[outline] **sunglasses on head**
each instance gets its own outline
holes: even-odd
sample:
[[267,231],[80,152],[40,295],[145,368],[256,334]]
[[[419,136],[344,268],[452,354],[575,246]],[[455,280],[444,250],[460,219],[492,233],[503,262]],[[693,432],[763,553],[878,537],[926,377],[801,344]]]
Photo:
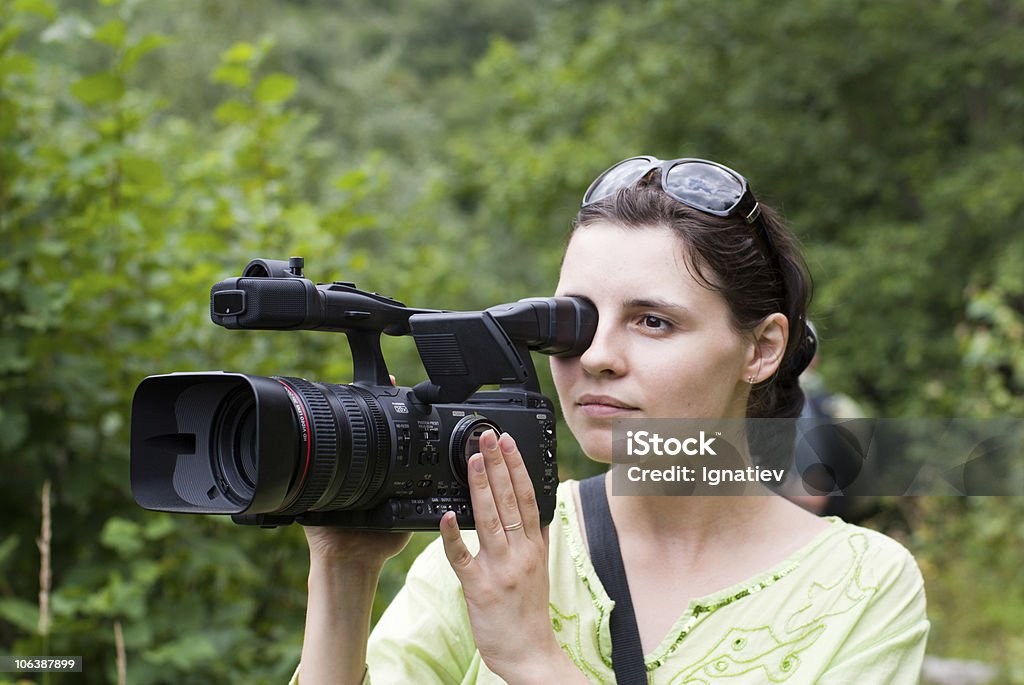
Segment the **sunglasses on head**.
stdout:
[[745,178],[731,169],[715,162],[693,158],[682,158],[664,161],[651,156],[635,156],[617,163],[598,176],[585,193],[581,206],[585,207],[613,195],[618,191],[632,186],[654,169],[660,169],[661,188],[668,196],[689,207],[714,216],[727,217],[740,214],[748,224],[753,224],[759,218],[761,211]]
[[[770,234],[760,219],[761,209],[744,177],[726,166],[706,160],[694,158],[680,158],[666,161],[650,156],[636,156],[618,162],[596,178],[585,193],[580,207],[585,207],[614,195],[620,190],[632,186],[654,169],[660,169],[661,189],[671,198],[693,209],[719,217],[741,216],[747,224],[754,225],[762,241],[766,259],[772,262],[771,254],[777,255]],[[807,325],[805,338],[800,347],[801,353],[797,360],[798,373],[808,366],[818,347],[816,332]]]

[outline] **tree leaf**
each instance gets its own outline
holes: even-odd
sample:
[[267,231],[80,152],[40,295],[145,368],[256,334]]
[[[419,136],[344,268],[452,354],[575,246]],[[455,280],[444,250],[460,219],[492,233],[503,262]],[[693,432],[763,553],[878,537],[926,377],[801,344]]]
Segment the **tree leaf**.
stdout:
[[272,73],[262,79],[258,84],[255,91],[255,96],[258,101],[269,104],[272,104],[284,102],[291,98],[296,89],[296,80],[287,74],[279,73]]
[[26,55],[17,53],[0,56],[0,81],[5,76],[9,74],[31,74],[35,69],[36,65],[34,61]]
[[201,664],[217,658],[217,649],[207,641],[189,635],[163,645],[150,651],[146,657],[149,662],[173,666],[186,670],[195,670]]
[[228,49],[221,53],[220,59],[223,63],[234,64],[247,64],[256,54],[255,48],[251,43],[245,42],[237,42]]
[[70,90],[73,95],[85,104],[92,106],[116,101],[122,97],[125,91],[125,84],[120,76],[111,72],[101,72],[81,79],[72,85]]
[[[0,449],[8,453],[13,452],[24,440],[28,431],[28,418],[23,411],[11,407],[0,409]],[[32,361],[29,357],[20,355],[6,360],[2,366],[4,371],[23,371],[31,367]]]
[[219,105],[215,111],[214,116],[217,121],[224,124],[235,123],[243,123],[252,120],[256,113],[253,108],[246,104],[237,100],[228,100]]
[[19,543],[19,539],[17,535],[11,534],[6,537],[0,544],[0,568],[3,568],[8,559],[17,547]]
[[129,556],[141,550],[143,546],[142,532],[138,523],[119,517],[113,517],[108,520],[104,526],[100,536],[100,541],[103,545],[116,550],[125,556]]
[[39,610],[38,606],[23,600],[15,598],[1,598],[0,603],[0,617],[32,635],[38,630],[39,616]]
[[169,514],[156,514],[149,518],[144,527],[143,534],[147,540],[155,540],[163,538],[175,532],[176,528],[175,522]]
[[123,45],[126,33],[126,28],[125,23],[121,20],[115,19],[98,28],[93,35],[94,40],[109,45],[114,48],[119,48]]
[[251,70],[246,66],[235,64],[222,64],[214,70],[211,76],[211,80],[215,82],[228,84],[239,88],[243,88],[249,85],[252,77]]
[[126,179],[145,190],[155,190],[166,184],[165,176],[159,164],[155,161],[149,158],[134,155],[121,158],[121,168]]
[[131,70],[141,58],[150,52],[171,43],[172,39],[168,36],[161,34],[153,33],[145,36],[130,46],[125,52],[123,59],[123,65],[126,70]]
[[58,16],[58,12],[52,3],[47,0],[15,0],[14,5],[15,12],[33,13],[43,17],[52,21]]

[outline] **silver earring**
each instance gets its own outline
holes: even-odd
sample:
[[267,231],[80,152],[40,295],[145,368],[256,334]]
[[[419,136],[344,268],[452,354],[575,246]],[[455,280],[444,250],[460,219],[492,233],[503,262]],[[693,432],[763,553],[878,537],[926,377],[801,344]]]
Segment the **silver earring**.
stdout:
[[755,376],[751,375],[752,376],[748,376],[747,381],[750,385],[754,384],[756,379]]

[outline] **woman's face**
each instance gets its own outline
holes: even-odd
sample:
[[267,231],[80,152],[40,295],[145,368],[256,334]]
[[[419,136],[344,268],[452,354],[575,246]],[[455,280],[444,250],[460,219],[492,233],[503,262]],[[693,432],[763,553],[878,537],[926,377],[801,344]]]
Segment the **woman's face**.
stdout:
[[742,336],[731,327],[729,309],[721,296],[698,283],[688,272],[681,256],[682,245],[667,227],[625,229],[610,223],[599,223],[576,229],[564,257],[556,295],[584,297],[595,303],[600,322],[592,344],[580,358],[551,358],[553,377],[567,422],[586,454],[597,461],[611,462],[611,422],[615,419],[644,418],[744,418],[749,388],[747,377],[758,372],[752,336]]

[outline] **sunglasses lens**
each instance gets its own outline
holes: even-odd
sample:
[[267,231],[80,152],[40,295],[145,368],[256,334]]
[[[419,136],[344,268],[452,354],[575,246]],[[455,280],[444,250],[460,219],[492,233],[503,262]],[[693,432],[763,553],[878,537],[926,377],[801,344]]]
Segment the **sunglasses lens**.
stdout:
[[694,207],[724,213],[733,209],[743,196],[744,186],[741,180],[726,170],[703,162],[684,162],[674,166],[670,169],[664,182],[665,190],[675,198]]
[[623,161],[608,170],[591,185],[584,197],[583,205],[591,204],[610,196],[622,188],[629,187],[637,181],[648,171],[652,168],[652,161],[642,158],[636,158]]

